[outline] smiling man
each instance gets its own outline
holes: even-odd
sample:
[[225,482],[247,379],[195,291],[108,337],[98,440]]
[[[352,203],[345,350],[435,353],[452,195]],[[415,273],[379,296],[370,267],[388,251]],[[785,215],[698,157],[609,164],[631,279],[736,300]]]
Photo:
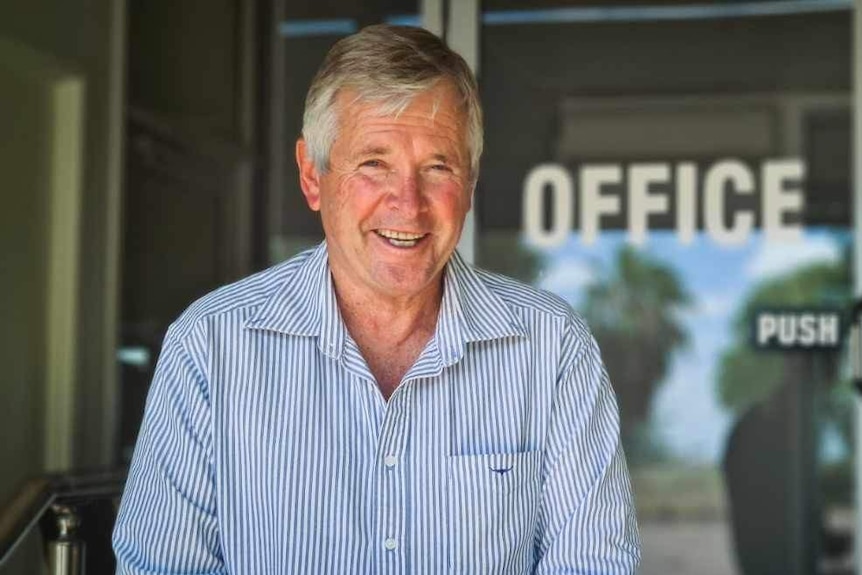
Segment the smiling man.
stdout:
[[456,245],[470,204],[473,182],[458,91],[447,82],[439,82],[411,98],[396,115],[381,115],[377,101],[363,102],[358,92],[347,88],[333,102],[340,119],[338,134],[330,149],[328,163],[318,168],[304,139],[297,143],[297,154],[302,188],[311,209],[320,211],[328,247],[328,258],[341,314],[384,397],[388,399],[431,338],[436,327],[443,286],[442,272]]
[[326,573],[634,573],[640,554],[631,490],[620,443],[616,401],[595,343],[584,323],[559,298],[465,264],[455,251],[476,182],[482,145],[482,123],[476,83],[464,61],[432,34],[412,27],[372,26],[335,44],[314,80],[306,101],[303,134],[296,147],[301,186],[310,209],[320,212],[326,241],[314,250],[207,296],[190,307],[169,329],[152,387],[114,535],[119,573],[321,574]]

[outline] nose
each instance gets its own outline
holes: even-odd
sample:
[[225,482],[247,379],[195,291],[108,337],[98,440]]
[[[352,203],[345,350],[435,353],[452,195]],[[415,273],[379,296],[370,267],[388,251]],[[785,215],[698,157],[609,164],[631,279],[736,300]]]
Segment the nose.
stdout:
[[391,210],[398,211],[403,217],[415,217],[425,209],[425,200],[421,180],[416,173],[410,173],[399,178],[394,178],[388,196],[388,203]]

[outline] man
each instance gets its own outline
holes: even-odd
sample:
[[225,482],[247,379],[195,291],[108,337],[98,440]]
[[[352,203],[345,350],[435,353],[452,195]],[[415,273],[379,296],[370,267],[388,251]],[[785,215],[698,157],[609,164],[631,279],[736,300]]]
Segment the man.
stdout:
[[558,298],[467,265],[454,252],[475,186],[482,144],[481,114],[475,80],[463,60],[427,31],[374,25],[335,44],[314,80],[307,97],[303,134],[296,147],[302,189],[309,207],[321,214],[326,241],[314,250],[207,296],[190,307],[169,330],[155,376],[114,535],[120,573],[320,574],[325,573],[633,573],[639,560],[639,544],[629,481],[620,445],[616,402],[595,343],[581,320]]

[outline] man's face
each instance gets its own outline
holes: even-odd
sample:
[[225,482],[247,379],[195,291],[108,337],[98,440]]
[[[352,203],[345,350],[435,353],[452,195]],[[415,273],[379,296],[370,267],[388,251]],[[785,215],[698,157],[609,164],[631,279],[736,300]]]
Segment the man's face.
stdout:
[[354,102],[356,94],[346,90],[336,99],[339,116],[338,133],[330,152],[329,171],[323,175],[315,169],[302,140],[296,146],[303,192],[310,208],[320,212],[329,250],[330,265],[339,291],[350,290],[368,296],[401,299],[435,293],[439,287],[440,273],[457,244],[471,200],[471,174],[464,127],[466,123],[452,87],[444,84],[416,96],[405,110],[396,117],[382,115],[376,103]]

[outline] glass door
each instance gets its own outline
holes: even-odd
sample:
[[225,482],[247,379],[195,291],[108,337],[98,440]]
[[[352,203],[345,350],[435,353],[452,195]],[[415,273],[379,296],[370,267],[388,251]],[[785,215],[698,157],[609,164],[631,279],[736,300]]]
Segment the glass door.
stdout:
[[852,7],[850,1],[666,2],[636,6],[619,3],[541,2],[485,1],[482,5],[479,52],[480,83],[486,116],[486,146],[476,203],[476,263],[559,294],[586,318],[599,342],[620,403],[623,441],[633,479],[644,550],[641,574],[848,573],[852,569],[853,503],[852,392],[842,365],[843,320],[852,296],[851,160],[852,92]]

